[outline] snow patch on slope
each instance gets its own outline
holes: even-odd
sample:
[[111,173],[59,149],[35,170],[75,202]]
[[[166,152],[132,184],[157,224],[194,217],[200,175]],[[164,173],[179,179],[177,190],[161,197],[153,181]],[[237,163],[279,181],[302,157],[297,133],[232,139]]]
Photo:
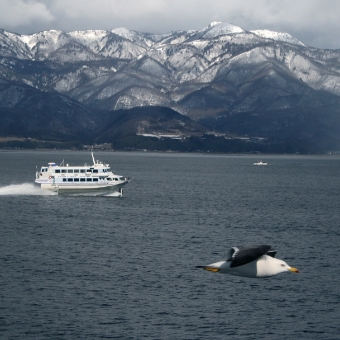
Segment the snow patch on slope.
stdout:
[[[32,49],[39,43],[41,43],[49,46],[53,49],[54,46],[60,46],[61,41],[63,42],[68,39],[65,37],[65,33],[59,30],[52,30],[48,31],[44,31],[36,33],[29,35],[22,35],[21,38],[24,43],[26,43],[29,48]],[[47,49],[46,47],[43,49]]]
[[86,45],[88,45],[93,42],[103,38],[104,37],[108,34],[108,32],[104,30],[87,30],[83,31],[74,31],[69,33],[69,35]]
[[129,109],[138,106],[165,106],[169,105],[169,100],[152,89],[140,87],[131,88],[118,98],[113,108],[114,110],[123,109]]

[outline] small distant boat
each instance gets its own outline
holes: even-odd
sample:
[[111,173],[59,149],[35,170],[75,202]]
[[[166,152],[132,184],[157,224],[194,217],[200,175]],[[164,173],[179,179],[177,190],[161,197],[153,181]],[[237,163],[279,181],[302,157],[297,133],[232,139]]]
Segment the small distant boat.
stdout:
[[258,162],[254,162],[253,165],[267,165],[267,162],[259,161]]
[[60,194],[80,194],[105,195],[109,193],[116,193],[121,197],[123,193],[123,188],[131,179],[112,173],[108,164],[103,163],[95,160],[92,152],[91,152],[93,163],[93,165],[75,166],[64,165],[64,162],[58,166],[54,163],[48,163],[48,166],[42,166],[40,170],[36,172],[36,177],[35,182],[41,185],[41,189],[51,190]]

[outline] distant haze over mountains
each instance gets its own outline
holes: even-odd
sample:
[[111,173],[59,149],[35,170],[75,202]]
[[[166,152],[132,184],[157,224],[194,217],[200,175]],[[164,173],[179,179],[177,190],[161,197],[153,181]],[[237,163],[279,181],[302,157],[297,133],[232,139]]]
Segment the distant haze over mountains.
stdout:
[[[197,122],[184,129],[189,120],[185,119],[168,131],[189,134],[213,132],[233,136],[245,136],[288,140],[305,141],[319,145],[324,149],[340,149],[340,50],[323,50],[307,46],[288,34],[264,30],[246,31],[239,27],[228,23],[213,22],[204,29],[197,31],[176,31],[161,35],[131,31],[124,28],[67,32],[51,30],[23,36],[0,29],[0,112],[5,117],[0,128],[1,135],[25,134],[24,128],[12,130],[15,119],[22,119],[24,112],[35,112],[36,117],[25,116],[32,129],[40,131],[35,125],[43,111],[49,116],[51,128],[45,127],[44,139],[52,130],[54,138],[69,138],[72,134],[98,138],[94,135],[100,125],[101,135],[110,140],[110,135],[103,130],[103,122],[111,117],[110,111],[153,106],[170,108]],[[128,129],[137,133],[160,132],[165,126],[136,119],[136,110],[133,111],[134,123]],[[40,98],[40,106],[31,97]],[[52,96],[54,105],[50,105]]]

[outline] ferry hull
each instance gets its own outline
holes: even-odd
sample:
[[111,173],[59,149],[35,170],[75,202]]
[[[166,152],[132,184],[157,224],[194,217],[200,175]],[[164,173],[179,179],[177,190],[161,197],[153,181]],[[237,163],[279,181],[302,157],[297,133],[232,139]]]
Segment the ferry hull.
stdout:
[[69,195],[80,196],[84,195],[89,196],[103,196],[112,194],[117,193],[117,196],[122,195],[123,191],[123,187],[129,182],[127,182],[116,185],[85,185],[81,186],[77,185],[78,186],[70,185],[61,185],[45,184],[41,183],[41,189],[46,190],[54,191],[59,195]]
[[77,189],[71,190],[73,189],[67,190],[57,190],[56,193],[61,196],[116,196],[121,197],[123,194],[123,188],[115,188],[113,191],[112,189],[108,190],[107,188],[97,188],[99,189],[95,189],[81,190]]

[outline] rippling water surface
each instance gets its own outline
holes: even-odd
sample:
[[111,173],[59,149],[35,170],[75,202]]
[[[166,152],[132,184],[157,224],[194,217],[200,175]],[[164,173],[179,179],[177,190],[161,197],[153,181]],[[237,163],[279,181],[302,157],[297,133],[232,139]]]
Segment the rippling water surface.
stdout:
[[[133,177],[121,197],[69,197],[52,195],[34,186],[35,168],[50,162],[76,164],[90,163],[91,158],[88,152],[0,152],[0,337],[6,339],[285,339],[340,339],[340,238],[340,156],[265,156],[268,166],[252,166],[259,158],[252,156],[127,153],[96,153],[96,158],[109,163],[117,174]],[[212,273],[193,268],[197,265],[224,260],[228,247],[248,243],[268,243],[278,250],[277,256],[300,270],[301,274],[285,273],[269,279],[250,279]]]

